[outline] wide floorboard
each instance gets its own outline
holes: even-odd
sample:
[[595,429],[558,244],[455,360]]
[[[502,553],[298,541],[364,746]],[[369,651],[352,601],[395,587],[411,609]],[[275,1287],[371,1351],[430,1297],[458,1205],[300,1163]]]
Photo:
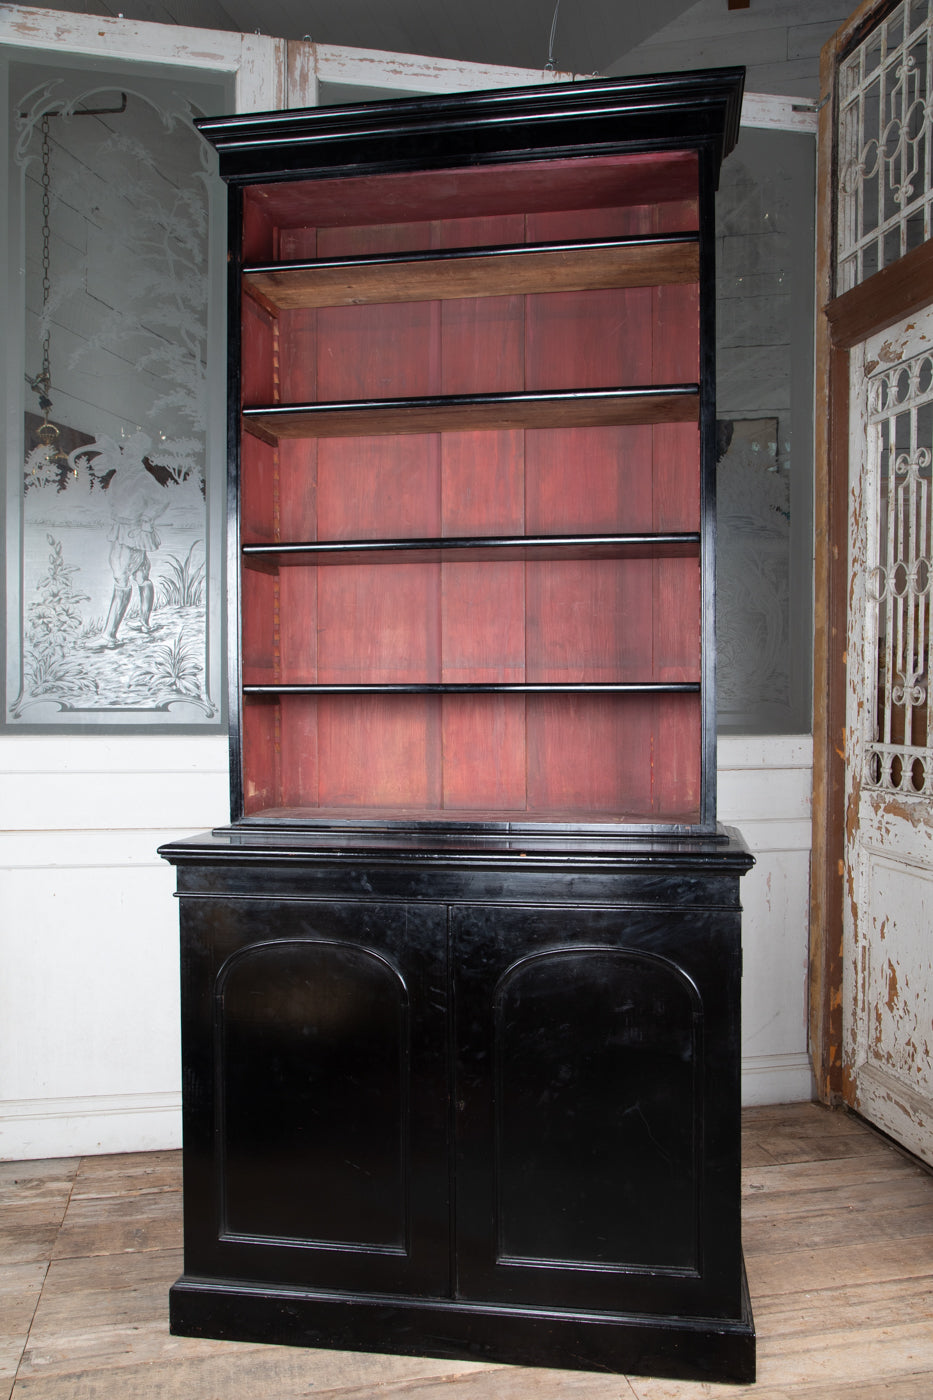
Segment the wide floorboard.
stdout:
[[855,1118],[812,1104],[749,1109],[744,1116],[744,1231],[746,1258],[758,1334],[759,1380],[754,1387],[690,1384],[654,1379],[214,1342],[171,1337],[167,1324],[167,1289],[181,1271],[181,1154],[170,1152],[0,1164],[0,1400],[320,1400],[675,1400],[749,1396],[759,1400],[926,1400],[933,1398],[933,1176]]

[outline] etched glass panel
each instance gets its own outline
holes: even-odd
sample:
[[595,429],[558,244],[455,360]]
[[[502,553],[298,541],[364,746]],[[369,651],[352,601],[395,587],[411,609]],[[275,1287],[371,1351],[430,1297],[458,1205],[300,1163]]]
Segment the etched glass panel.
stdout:
[[223,251],[222,188],[209,168],[213,157],[191,123],[195,115],[227,105],[225,85],[185,76],[152,78],[137,70],[115,73],[20,63],[10,65],[5,182],[9,192],[6,440],[7,446],[7,658],[4,718],[7,726],[131,725],[218,726],[221,721],[220,620],[223,420],[223,354],[208,364],[208,338],[219,339],[217,277]]
[[867,691],[872,701],[865,746],[867,786],[904,795],[933,794],[931,702],[929,678],[931,641],[931,555],[933,540],[933,354],[925,353],[878,371],[867,382],[869,434],[867,469],[876,478],[869,486],[869,500],[873,497],[875,526],[868,541],[867,635],[875,640],[870,659]]
[[804,733],[810,729],[812,608],[812,383],[814,142],[807,134],[742,128],[737,147],[723,168],[716,206],[717,260],[717,410],[719,421],[717,486],[717,685],[719,730],[740,733]]
[[838,162],[836,294],[844,293],[930,238],[933,198],[930,128],[933,96],[931,34],[933,0],[904,0],[840,66],[837,140]]

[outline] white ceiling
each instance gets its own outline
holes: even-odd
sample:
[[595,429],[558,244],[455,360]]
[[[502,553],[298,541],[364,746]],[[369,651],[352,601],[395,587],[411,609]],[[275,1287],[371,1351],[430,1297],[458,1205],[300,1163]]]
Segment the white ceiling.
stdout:
[[[283,38],[309,37],[318,42],[540,69],[548,65],[555,0],[78,0],[36,7],[198,27],[262,33]],[[636,45],[689,9],[694,0],[558,0],[553,49],[554,67],[578,73],[605,73]]]

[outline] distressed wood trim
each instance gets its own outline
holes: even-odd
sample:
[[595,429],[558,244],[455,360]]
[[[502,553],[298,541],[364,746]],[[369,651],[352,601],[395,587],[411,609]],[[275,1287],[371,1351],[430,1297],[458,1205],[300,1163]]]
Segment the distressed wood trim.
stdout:
[[849,353],[833,347],[828,354],[828,387],[820,397],[816,421],[826,423],[824,464],[816,529],[814,768],[810,946],[810,1048],[819,1099],[830,1104],[842,1095],[842,949],[844,884],[843,873],[845,798],[845,718],[846,676],[848,456],[846,439],[848,414]]
[[877,26],[900,4],[902,0],[862,0],[849,17],[840,27],[829,42],[834,45],[836,55],[840,59],[857,46],[868,33]]
[[817,104],[797,98],[747,92],[744,95],[741,116],[741,127],[745,127],[797,131],[816,136],[818,125]]
[[573,81],[577,75],[564,71],[535,70],[497,65],[463,63],[462,61],[316,43],[318,81],[322,81],[411,93],[444,93]]
[[821,54],[821,107],[818,140],[817,281],[815,485],[814,633],[814,769],[809,982],[810,1051],[819,1099],[825,1102],[839,1101],[845,1091],[842,1056],[843,861],[845,845],[846,644],[848,575],[848,523],[849,351],[869,335],[886,328],[933,300],[933,245],[928,244],[837,299],[833,296],[836,92],[836,78],[840,60],[893,9],[892,0],[864,0],[824,47]]
[[14,46],[79,55],[106,55],[131,61],[172,62],[177,65],[234,70],[238,66],[242,37],[257,38],[233,33],[86,14],[61,12],[52,9],[3,4],[0,8],[0,38]]
[[41,54],[66,52],[81,57],[116,59],[131,63],[161,64],[231,74],[235,82],[235,110],[244,112],[282,107],[285,95],[284,74],[285,41],[262,36],[64,12],[13,5],[0,5],[0,40],[14,49]]
[[[834,383],[832,342],[828,317],[818,312],[816,331],[816,377],[814,466],[814,687],[813,720],[814,746],[809,979],[809,1038],[817,1095],[824,1102],[831,1102],[840,1094],[841,1000],[841,892],[842,813],[839,804],[841,730],[845,721],[845,693],[833,694],[830,687],[835,639],[838,633],[838,504],[834,495],[832,406]],[[817,195],[817,307],[825,307],[831,296],[833,261],[833,181],[834,91],[838,35],[832,38],[821,53],[820,91],[823,104],[819,115]],[[843,582],[846,552],[842,549]],[[846,538],[843,518],[842,543]]]
[[236,111],[240,113],[278,109],[286,104],[286,79],[285,70],[286,40],[244,34],[231,36],[240,41],[240,58],[236,71]]
[[833,344],[838,347],[848,349],[881,330],[896,323],[933,302],[933,241],[929,241],[882,269],[849,291],[829,302],[825,308]]
[[286,95],[285,106],[289,108],[303,108],[319,105],[318,58],[318,46],[310,42],[301,40],[288,40],[287,45],[286,68]]

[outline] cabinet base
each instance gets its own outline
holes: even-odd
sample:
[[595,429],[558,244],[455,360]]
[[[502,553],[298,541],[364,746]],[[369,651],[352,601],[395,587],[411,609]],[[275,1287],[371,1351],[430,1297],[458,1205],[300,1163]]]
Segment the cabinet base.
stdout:
[[749,1383],[755,1381],[755,1334],[749,1295],[743,1276],[743,1313],[736,1319],[685,1318],[680,1316],[585,1313],[400,1297],[351,1295],[238,1283],[222,1283],[182,1275],[170,1292],[170,1322],[172,1334],[215,1339],[433,1357],[663,1377],[695,1381]]

